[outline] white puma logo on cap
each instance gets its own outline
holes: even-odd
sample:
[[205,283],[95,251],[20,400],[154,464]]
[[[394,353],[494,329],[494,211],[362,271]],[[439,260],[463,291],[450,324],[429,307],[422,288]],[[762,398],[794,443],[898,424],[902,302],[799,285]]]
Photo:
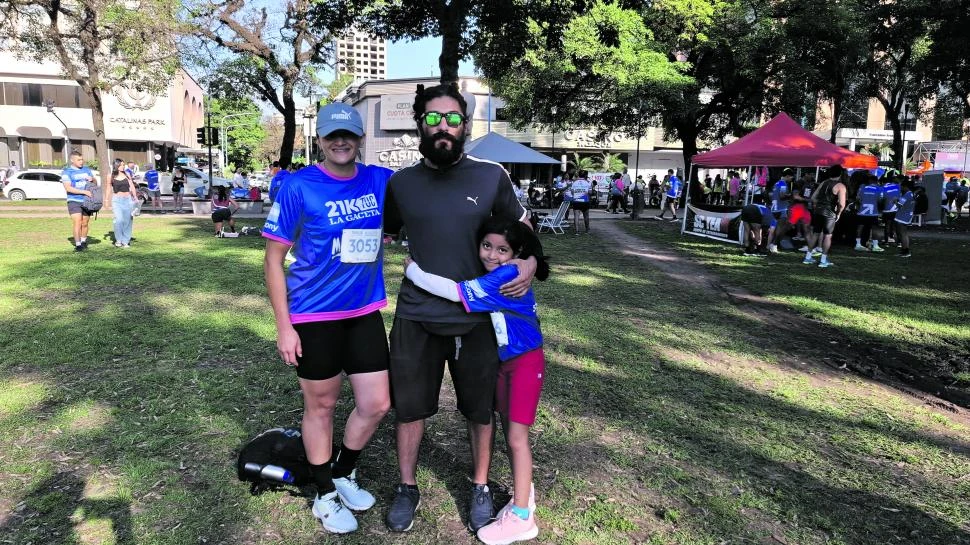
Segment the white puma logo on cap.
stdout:
[[477,201],[479,198],[478,196],[474,197],[466,196],[466,199],[469,201],[473,202],[476,206],[478,205]]

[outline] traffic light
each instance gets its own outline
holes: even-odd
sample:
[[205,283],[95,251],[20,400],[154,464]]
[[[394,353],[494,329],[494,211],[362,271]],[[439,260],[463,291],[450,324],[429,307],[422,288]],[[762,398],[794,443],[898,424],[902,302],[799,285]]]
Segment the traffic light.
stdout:
[[200,127],[196,129],[197,139],[197,143],[201,145],[206,145],[206,137],[207,127]]

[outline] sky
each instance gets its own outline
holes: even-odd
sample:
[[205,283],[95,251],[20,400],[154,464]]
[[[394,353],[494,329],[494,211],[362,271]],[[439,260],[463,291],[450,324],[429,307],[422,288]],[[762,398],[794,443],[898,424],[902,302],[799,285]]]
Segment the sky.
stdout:
[[[428,38],[411,42],[395,42],[388,45],[388,57],[386,62],[388,79],[439,76],[438,59],[441,49],[441,38]],[[474,64],[468,60],[459,64],[459,76],[474,76]]]

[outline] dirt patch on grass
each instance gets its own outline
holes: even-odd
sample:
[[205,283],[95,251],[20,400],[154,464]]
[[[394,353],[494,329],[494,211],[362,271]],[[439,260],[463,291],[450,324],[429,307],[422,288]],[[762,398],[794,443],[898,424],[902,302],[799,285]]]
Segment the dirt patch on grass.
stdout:
[[[846,370],[893,387],[938,410],[945,410],[965,423],[970,423],[970,391],[950,385],[950,377],[941,375],[937,366],[887,345],[867,342],[852,338],[842,331],[802,315],[789,307],[727,283],[715,273],[676,250],[649,243],[625,232],[612,222],[601,222],[596,233],[624,254],[638,257],[674,280],[727,301],[747,317],[758,322],[773,324],[779,337],[796,339],[808,332],[813,332],[813,338],[828,339],[828,344],[809,342],[792,342],[786,348],[781,363],[802,369],[806,363],[824,370]],[[779,346],[771,345],[770,349],[777,350]]]

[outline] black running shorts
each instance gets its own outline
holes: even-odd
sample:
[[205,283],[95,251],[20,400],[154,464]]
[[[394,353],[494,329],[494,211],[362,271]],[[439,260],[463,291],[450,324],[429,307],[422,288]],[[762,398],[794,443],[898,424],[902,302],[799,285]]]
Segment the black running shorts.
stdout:
[[836,216],[822,212],[813,214],[812,221],[813,231],[816,233],[821,233],[827,235],[831,235],[834,231],[836,224]]
[[293,325],[300,338],[303,356],[297,358],[298,365],[295,370],[300,378],[311,380],[326,380],[345,372],[349,375],[360,373],[384,371],[388,369],[389,354],[386,333],[380,312],[376,311],[363,316],[340,320],[302,323]]
[[80,214],[83,216],[92,216],[96,213],[87,210],[83,208],[81,202],[73,201],[67,201],[67,207],[69,215]]
[[428,418],[438,412],[439,396],[446,360],[456,393],[458,409],[469,421],[480,424],[492,423],[494,398],[499,362],[495,333],[490,322],[471,324],[432,324],[436,326],[465,326],[463,331],[448,332],[434,328],[438,334],[427,331],[431,325],[395,317],[390,337],[391,356],[390,361],[390,379],[392,404],[397,422],[411,422]]

